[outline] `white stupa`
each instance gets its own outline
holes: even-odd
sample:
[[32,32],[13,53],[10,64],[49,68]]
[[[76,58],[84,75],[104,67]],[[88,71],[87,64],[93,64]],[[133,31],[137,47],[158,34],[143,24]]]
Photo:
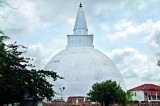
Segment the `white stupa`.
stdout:
[[120,72],[110,59],[104,54],[98,50],[94,49],[93,42],[93,35],[88,35],[88,30],[84,13],[82,6],[82,4],[80,4],[78,11],[74,28],[73,33],[75,34],[71,35],[67,35],[67,44],[66,49],[63,50],[53,57],[48,63],[45,67],[46,70],[52,70],[56,72],[61,76],[65,78],[64,79],[58,80],[55,82],[53,82],[54,86],[54,90],[59,93],[60,92],[59,88],[65,87],[65,89],[63,93],[63,96],[86,96],[89,91],[94,83],[99,82],[101,82],[107,80],[111,80],[115,81],[119,84],[120,84],[123,89],[126,89],[124,81],[122,76]]

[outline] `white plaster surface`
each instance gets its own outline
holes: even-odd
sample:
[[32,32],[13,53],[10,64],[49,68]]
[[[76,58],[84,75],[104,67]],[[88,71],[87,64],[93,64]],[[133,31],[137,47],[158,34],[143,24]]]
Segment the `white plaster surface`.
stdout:
[[112,80],[117,81],[118,85],[119,83],[123,89],[127,89],[125,88],[125,84],[122,76],[119,71],[109,58],[101,52],[97,50],[92,47],[69,47],[71,48],[67,48],[59,53],[51,59],[44,69],[48,70],[52,70],[55,71],[61,76],[65,78],[66,79],[58,80],[52,83],[55,85],[54,88],[56,92],[60,92],[59,89],[59,88],[64,86],[66,88],[64,92],[64,95],[67,96],[75,96],[80,95],[84,96],[87,95],[87,94],[91,88],[91,87],[95,82],[99,82],[107,80]]

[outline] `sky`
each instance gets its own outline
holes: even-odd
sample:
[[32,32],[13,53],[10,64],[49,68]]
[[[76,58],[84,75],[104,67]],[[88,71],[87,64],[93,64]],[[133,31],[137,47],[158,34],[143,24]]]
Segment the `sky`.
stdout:
[[8,42],[16,42],[25,46],[28,47],[27,52],[24,56],[30,57],[34,59],[33,64],[38,69],[43,69],[49,60],[56,54],[65,48],[67,43],[67,34],[73,34],[73,30],[77,12],[80,2],[82,2],[86,18],[89,34],[94,34],[94,47],[101,51],[109,57],[115,64],[121,73],[125,81],[128,90],[141,84],[147,83],[151,83],[155,84],[160,85],[160,67],[157,66],[157,60],[160,59],[160,5],[160,0],[7,0],[11,7],[9,7],[3,4],[0,5],[0,29],[4,31],[5,35],[9,36],[11,38]]

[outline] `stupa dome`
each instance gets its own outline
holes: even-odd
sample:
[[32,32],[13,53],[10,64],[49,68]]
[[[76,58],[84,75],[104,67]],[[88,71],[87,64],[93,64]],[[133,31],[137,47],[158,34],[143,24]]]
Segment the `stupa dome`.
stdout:
[[61,76],[65,78],[64,79],[58,80],[52,84],[54,84],[54,89],[56,92],[60,92],[59,88],[65,87],[66,88],[64,92],[63,93],[64,96],[86,96],[89,91],[94,83],[103,81],[108,80],[116,81],[124,90],[126,89],[124,81],[122,76],[120,72],[110,59],[104,54],[98,50],[94,49],[93,42],[93,35],[88,35],[88,30],[82,6],[80,6],[78,10],[77,16],[74,28],[74,34],[72,35],[67,35],[68,39],[68,42],[66,48],[53,57],[47,64],[45,67],[46,70],[52,70],[56,72]]

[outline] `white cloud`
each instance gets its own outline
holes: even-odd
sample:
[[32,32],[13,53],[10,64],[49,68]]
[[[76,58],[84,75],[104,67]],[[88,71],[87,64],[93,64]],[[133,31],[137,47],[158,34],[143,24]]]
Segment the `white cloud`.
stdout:
[[67,23],[70,25],[74,25],[75,21],[75,18],[71,18],[73,17],[69,18],[68,17]]
[[144,42],[150,46],[152,50],[159,59],[160,57],[160,21],[156,22],[153,28],[153,29],[152,33],[148,34],[149,35],[145,38]]
[[158,83],[158,80],[160,80],[160,78],[156,76],[160,75],[160,72],[158,71],[157,71],[159,67],[156,64],[156,62],[157,60],[148,56],[144,54],[139,53],[139,51],[134,48],[125,48],[123,49],[116,49],[107,54],[113,61],[116,65],[122,74],[125,80],[127,87],[130,88],[137,86],[144,83]]
[[116,30],[118,31],[122,31],[129,27],[131,27],[133,24],[133,22],[129,20],[123,19],[121,20],[117,23],[115,25]]
[[132,21],[127,21],[123,19],[124,20],[122,20],[117,24],[115,24],[115,28],[118,30],[114,33],[109,34],[109,36],[107,36],[107,40],[112,41],[119,40],[127,38],[131,36],[136,36],[142,33],[147,34],[147,35],[151,33],[153,30],[154,27],[155,29],[156,23],[152,23],[154,22],[151,20],[147,20],[146,22],[139,25],[134,25]]
[[65,41],[62,39],[56,39],[52,41],[49,45],[49,46],[42,45],[41,43],[29,45],[28,48],[28,50],[26,54],[24,55],[27,57],[29,57],[33,59],[33,65],[35,65],[35,68],[39,69],[43,69],[49,60],[55,55],[63,49],[64,49],[64,47],[66,44],[66,39]]
[[25,32],[36,30],[38,28],[45,28],[50,25],[49,23],[45,22],[42,20],[41,19],[39,15],[33,2],[29,1],[22,1],[21,6],[20,4],[19,8],[11,10],[9,7],[6,11],[7,15],[8,14],[6,19],[5,28],[6,31],[11,31],[12,33],[16,32],[14,33],[27,33]]
[[109,29],[109,27],[107,23],[101,23],[100,26],[102,30],[103,31],[107,32]]

